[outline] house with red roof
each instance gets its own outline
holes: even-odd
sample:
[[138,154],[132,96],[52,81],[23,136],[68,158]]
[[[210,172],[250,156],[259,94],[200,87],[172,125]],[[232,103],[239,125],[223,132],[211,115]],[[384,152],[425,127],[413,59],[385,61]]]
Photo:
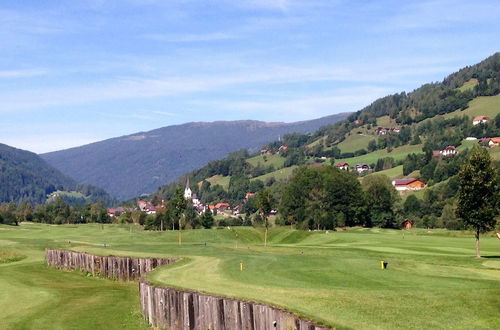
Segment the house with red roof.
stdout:
[[453,146],[448,146],[442,150],[433,150],[433,156],[436,157],[444,157],[453,156],[457,154],[457,151],[455,147]]
[[426,187],[426,183],[423,181],[417,178],[409,178],[405,179],[397,179],[392,181],[392,185],[394,186],[396,190],[402,192],[402,191],[419,190],[423,189]]
[[486,116],[478,116],[473,119],[473,126],[486,123],[489,119],[490,121],[490,117]]
[[340,162],[335,165],[338,169],[343,170],[344,170],[348,171],[349,169],[349,164],[346,162]]

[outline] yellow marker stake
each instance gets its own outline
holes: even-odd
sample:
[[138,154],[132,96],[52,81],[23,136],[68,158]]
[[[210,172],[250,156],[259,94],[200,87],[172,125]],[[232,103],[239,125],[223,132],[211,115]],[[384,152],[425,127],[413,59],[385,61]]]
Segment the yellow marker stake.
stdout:
[[243,269],[243,264],[244,263],[240,262],[240,271],[244,270]]
[[380,265],[381,269],[385,269],[384,265],[384,261],[380,261]]

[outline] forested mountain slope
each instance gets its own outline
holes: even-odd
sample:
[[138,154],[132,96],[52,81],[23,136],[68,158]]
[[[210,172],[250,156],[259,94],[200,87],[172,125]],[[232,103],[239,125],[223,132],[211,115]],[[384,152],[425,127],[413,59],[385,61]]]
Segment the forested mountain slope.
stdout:
[[277,139],[284,134],[294,132],[305,133],[315,131],[320,127],[345,119],[348,114],[344,113],[309,121],[290,123],[269,123],[257,121],[224,121],[208,123],[200,122],[165,127],[146,132],[110,139],[91,144],[41,155],[46,161],[78,182],[85,182],[99,186],[120,199],[126,199],[146,193],[150,193],[159,187],[174,180],[184,173],[205,165],[212,160],[222,158],[232,151],[243,148],[255,150],[264,144]]
[[84,201],[95,202],[101,200],[110,205],[114,200],[105,192],[99,188],[84,184],[78,184],[50,165],[37,154],[23,150],[14,148],[4,144],[0,144],[0,202],[14,202],[18,203],[23,202],[34,204],[44,203],[47,199],[48,194],[58,191],[77,191]]
[[[449,76],[439,83],[426,84],[412,92],[392,95],[377,100],[365,108],[353,114],[346,120],[322,128],[311,134],[286,134],[282,139],[263,146],[264,153],[249,154],[243,150],[229,154],[226,158],[210,162],[207,166],[186,174],[175,183],[162,187],[151,196],[152,200],[170,199],[176,187],[184,185],[189,176],[192,191],[197,194],[202,203],[228,202],[232,205],[242,205],[248,209],[245,197],[248,192],[254,193],[269,189],[274,196],[275,203],[274,207],[278,207],[282,198],[282,190],[296,169],[303,164],[318,167],[345,162],[349,164],[351,173],[361,178],[376,172],[386,175],[390,178],[419,177],[429,185],[423,201],[428,205],[427,215],[440,216],[444,206],[456,193],[456,182],[454,178],[461,164],[468,154],[467,150],[478,144],[481,138],[500,137],[500,52],[477,64],[461,70]],[[449,146],[458,150],[456,157],[434,157],[433,152]],[[494,160],[500,160],[500,147],[489,147],[488,151]],[[355,171],[354,166],[361,163],[366,164],[371,170],[361,172]],[[485,123],[474,125],[473,120],[476,116],[485,116],[489,118]],[[421,190],[419,197],[424,196]],[[433,195],[432,191],[440,193]]]

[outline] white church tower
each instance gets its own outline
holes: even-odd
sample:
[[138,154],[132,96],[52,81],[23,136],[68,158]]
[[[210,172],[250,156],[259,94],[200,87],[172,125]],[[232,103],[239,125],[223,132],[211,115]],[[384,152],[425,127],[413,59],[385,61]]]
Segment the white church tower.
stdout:
[[190,186],[189,181],[189,176],[187,179],[186,186],[184,192],[184,198],[187,199],[192,199],[192,192],[189,186]]

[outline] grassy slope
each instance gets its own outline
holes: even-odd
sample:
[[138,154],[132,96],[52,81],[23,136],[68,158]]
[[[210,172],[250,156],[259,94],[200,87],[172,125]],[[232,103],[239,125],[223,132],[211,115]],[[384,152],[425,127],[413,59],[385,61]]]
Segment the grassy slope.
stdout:
[[403,177],[403,165],[400,165],[393,168],[376,172],[368,175],[367,176],[373,175],[375,174],[379,174],[388,176],[390,179],[399,178]]
[[495,96],[487,96],[479,97],[471,101],[468,108],[462,111],[458,110],[441,116],[448,119],[457,116],[463,116],[467,115],[472,120],[474,117],[482,115],[488,116],[492,118],[500,113],[500,94]]
[[[436,230],[431,234],[418,230],[406,232],[376,229],[356,229],[345,232],[307,232],[276,228],[270,230],[270,247],[263,248],[263,229],[243,228],[186,231],[183,235],[184,246],[177,246],[177,232],[145,232],[135,227],[130,233],[127,226],[59,226],[24,224],[19,228],[0,226],[0,249],[15,251],[27,255],[26,260],[0,265],[0,291],[8,294],[0,296],[0,324],[7,329],[80,328],[84,329],[133,328],[145,328],[138,307],[137,285],[87,277],[78,272],[66,272],[48,268],[43,263],[43,247],[57,247],[110,255],[173,256],[189,257],[181,264],[160,269],[149,276],[155,282],[225,295],[261,301],[288,308],[298,313],[340,328],[498,328],[500,324],[498,312],[500,289],[500,261],[495,258],[475,259],[472,234]],[[481,239],[483,255],[500,256],[500,245],[494,236]],[[379,260],[389,261],[389,268],[383,271],[378,268]],[[239,262],[244,262],[245,271],[239,272]]]
[[293,172],[298,166],[295,165],[290,167],[279,169],[275,171],[250,179],[253,180],[260,180],[264,182],[272,177],[274,177],[274,179],[279,180],[284,179],[290,177]]
[[360,156],[349,158],[335,160],[335,163],[340,162],[346,162],[350,164],[350,166],[354,166],[359,163],[364,163],[368,164],[375,163],[380,158],[387,157],[391,157],[397,160],[404,159],[408,154],[413,153],[422,153],[422,145],[405,145],[394,149],[388,154],[387,149],[379,150]]
[[224,188],[227,189],[229,185],[230,177],[230,176],[215,175],[207,179],[207,181],[211,183],[213,185],[220,185]]
[[359,134],[355,134],[356,130],[352,130],[355,131],[343,141],[336,146],[342,151],[340,152],[353,152],[362,149],[366,149],[370,141],[375,139],[374,135]]
[[276,168],[282,168],[285,161],[285,158],[277,154],[273,154],[271,155],[260,155],[252,157],[247,159],[247,162],[254,166],[256,166],[260,163],[263,167],[268,167],[272,165]]
[[471,78],[469,81],[465,82],[462,86],[458,88],[459,91],[464,92],[468,90],[472,90],[479,83],[477,79],[475,78]]

